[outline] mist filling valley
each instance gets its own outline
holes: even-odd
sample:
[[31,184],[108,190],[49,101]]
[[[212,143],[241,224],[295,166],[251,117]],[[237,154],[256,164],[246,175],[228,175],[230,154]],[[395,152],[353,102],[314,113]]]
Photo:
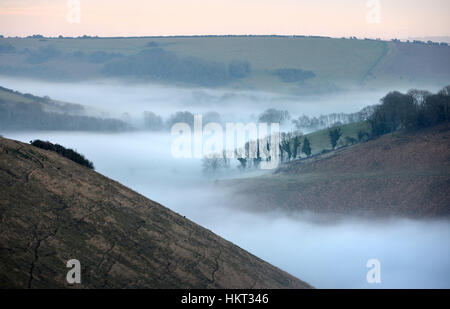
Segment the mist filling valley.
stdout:
[[[257,256],[319,288],[374,288],[366,281],[367,261],[374,258],[381,262],[382,284],[374,286],[381,288],[450,288],[450,242],[450,222],[445,220],[416,221],[407,219],[374,220],[349,218],[339,222],[325,223],[314,220],[308,215],[299,213],[296,217],[276,212],[266,213],[248,212],[235,205],[230,205],[228,192],[217,185],[216,180],[252,176],[239,171],[236,165],[231,166],[229,173],[212,176],[203,174],[201,159],[174,159],[171,153],[171,144],[174,138],[169,132],[138,130],[118,133],[37,131],[3,132],[4,137],[27,142],[36,139],[46,140],[75,149],[94,162],[97,171],[123,184],[201,225]],[[369,105],[376,104],[381,97],[389,91],[355,91],[335,95],[299,98],[268,93],[176,88],[145,84],[134,86],[103,82],[84,84],[56,84],[4,78],[0,78],[0,84],[8,88],[41,96],[48,95],[53,99],[85,105],[91,115],[126,119],[138,127],[143,111],[151,111],[166,118],[176,111],[189,111],[194,113],[217,112],[226,121],[255,121],[258,115],[269,108],[287,110],[295,117],[302,115],[315,116],[336,112],[354,113]]]

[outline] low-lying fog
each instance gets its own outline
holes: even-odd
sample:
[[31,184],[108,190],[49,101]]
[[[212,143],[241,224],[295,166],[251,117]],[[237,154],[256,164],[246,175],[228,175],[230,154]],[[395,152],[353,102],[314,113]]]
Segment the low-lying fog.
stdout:
[[[214,181],[203,175],[200,161],[195,159],[183,160],[173,159],[170,153],[171,136],[167,134],[135,133],[113,134],[51,132],[9,133],[4,136],[26,142],[39,138],[75,148],[95,163],[97,171],[124,184],[196,222],[258,256],[319,288],[450,288],[450,221],[429,221],[391,220],[383,223],[351,220],[334,224],[319,224],[300,218],[293,219],[279,214],[265,214],[248,213],[221,206],[226,203],[227,195],[214,186]],[[366,262],[374,257],[381,262],[381,285],[368,284],[366,280]]]
[[[177,160],[173,158],[170,151],[173,138],[167,133],[154,133],[138,132],[111,134],[68,132],[0,132],[5,137],[28,142],[33,139],[48,140],[77,150],[93,161],[97,171],[112,178],[198,223],[258,256],[319,288],[450,288],[450,221],[428,221],[392,220],[384,222],[375,222],[351,220],[334,224],[321,224],[312,222],[305,217],[291,218],[278,214],[264,214],[248,213],[226,206],[227,195],[214,185],[214,180],[202,173],[201,161],[194,159]],[[325,97],[296,98],[264,93],[172,88],[159,86],[135,86],[110,83],[55,84],[0,77],[0,86],[40,96],[48,95],[53,99],[82,104],[103,115],[116,116],[124,114],[138,115],[147,110],[165,116],[180,110],[195,112],[216,111],[232,119],[246,121],[268,108],[286,109],[294,116],[305,114],[311,116],[336,112],[356,112],[365,106],[374,104],[389,91],[355,92]],[[366,282],[367,261],[374,258],[381,262],[381,285],[371,285]],[[243,175],[236,171],[229,176],[238,177]]]
[[[152,111],[157,114],[166,117],[177,111],[203,112],[214,111],[220,113],[226,120],[243,121],[254,121],[259,114],[269,108],[287,110],[295,117],[305,114],[309,116],[317,116],[337,112],[350,113],[357,112],[366,106],[376,104],[387,92],[395,90],[405,91],[409,90],[396,88],[382,90],[342,92],[332,96],[319,96],[297,97],[286,95],[249,91],[216,90],[197,88],[193,89],[143,84],[131,85],[109,80],[93,82],[77,83],[53,83],[24,79],[18,79],[0,76],[0,85],[14,90],[39,96],[49,96],[53,99],[84,105],[91,108],[91,112],[101,116],[119,118],[124,116],[137,117],[141,116],[143,111]],[[425,88],[431,91],[439,90],[439,87]]]

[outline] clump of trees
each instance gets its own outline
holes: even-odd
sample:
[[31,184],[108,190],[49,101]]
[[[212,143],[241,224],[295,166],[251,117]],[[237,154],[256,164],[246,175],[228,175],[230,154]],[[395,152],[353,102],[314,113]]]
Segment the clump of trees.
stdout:
[[323,115],[318,116],[320,117],[311,117],[304,115],[300,116],[292,121],[298,130],[303,130],[312,131],[319,130],[327,128],[334,126],[338,124],[348,124],[357,122],[364,121],[370,118],[374,111],[376,105],[372,105],[364,108],[358,112],[349,114],[345,113],[334,113]]
[[86,167],[90,169],[94,170],[94,166],[92,162],[87,159],[81,154],[72,149],[69,149],[62,146],[58,144],[54,144],[48,141],[36,140],[32,141],[30,141],[30,144],[41,149],[53,151],[70,160]]
[[281,135],[279,148],[280,152],[280,162],[289,162],[292,160],[296,160],[300,155],[301,151],[300,147],[302,143],[301,138],[303,135],[302,133],[297,131],[298,132],[282,133]]
[[[262,161],[269,161],[273,158],[270,157],[271,147],[271,135],[266,138],[248,142],[242,148],[234,150],[234,157],[237,163],[237,167],[240,171],[244,171],[254,169],[258,169]],[[303,136],[301,132],[290,132],[288,133],[281,133],[280,140],[278,145],[280,162],[289,162],[301,158],[301,153],[304,153],[308,158],[312,152],[310,140],[308,138]],[[232,163],[225,150],[220,154],[211,154],[202,158],[202,166],[204,174],[213,174],[221,170],[226,170],[230,168]]]
[[358,130],[357,136],[358,142],[362,142],[366,141],[370,139],[370,135],[367,131],[363,130]]
[[337,143],[341,137],[343,133],[339,127],[334,128],[330,129],[329,129],[328,133],[331,145],[332,145],[332,149],[335,149],[337,145]]
[[259,115],[258,121],[261,123],[269,123],[267,124],[276,123],[282,124],[284,123],[291,118],[291,117],[288,111],[279,110],[271,108]]
[[242,61],[234,61],[227,63],[209,61],[196,57],[183,57],[159,47],[151,47],[143,50],[137,54],[123,57],[106,63],[102,70],[103,74],[108,76],[121,77],[131,76],[143,79],[160,81],[179,82],[196,85],[209,86],[220,86],[225,85],[233,81],[247,76],[251,72],[250,63]]
[[144,128],[151,131],[158,131],[163,129],[164,125],[164,123],[162,117],[158,115],[153,112],[147,111],[146,110],[143,114],[144,120]]
[[271,74],[276,76],[280,78],[283,82],[288,83],[302,82],[315,77],[316,75],[311,71],[304,70],[300,69],[290,68],[282,68],[271,71]]
[[167,120],[166,123],[167,128],[171,128],[174,124],[179,123],[184,123],[188,124],[191,128],[193,128],[194,122],[194,114],[188,111],[178,111],[170,116]]
[[41,47],[36,50],[30,51],[28,51],[28,57],[26,58],[26,62],[30,64],[41,64],[48,61],[53,59],[62,55],[62,52],[54,47],[50,45],[42,47]]
[[[165,123],[165,127],[170,130],[174,124],[179,123],[185,123],[189,125],[193,130],[194,124],[194,119],[195,115],[191,112],[187,111],[177,111],[169,116]],[[209,123],[221,123],[223,122],[220,114],[214,111],[210,111],[202,114],[202,121],[203,125]],[[147,124],[149,120],[153,120],[150,122],[155,125],[155,129],[159,124],[161,129],[163,127],[162,122],[163,122],[160,116],[158,116],[151,112],[146,112],[144,115],[144,119]]]
[[222,119],[221,115],[217,112],[213,111],[210,111],[203,114],[201,115],[203,116],[202,119],[204,124],[209,123],[222,123]]
[[88,61],[92,63],[104,63],[114,59],[123,57],[124,55],[120,53],[116,53],[114,52],[110,53],[102,51],[96,51],[88,55]]
[[222,155],[218,154],[212,154],[203,158],[202,161],[202,169],[205,174],[213,174],[220,170],[221,169],[225,169],[225,170],[230,168],[230,159],[226,157],[226,152],[224,151],[223,150]]
[[405,94],[396,91],[388,94],[381,100],[381,104],[376,107],[374,113],[368,120],[371,126],[371,131],[372,137],[376,137],[401,129],[409,131],[433,126],[450,121],[450,86],[447,86],[437,93],[433,94],[427,91],[415,90],[411,90]]

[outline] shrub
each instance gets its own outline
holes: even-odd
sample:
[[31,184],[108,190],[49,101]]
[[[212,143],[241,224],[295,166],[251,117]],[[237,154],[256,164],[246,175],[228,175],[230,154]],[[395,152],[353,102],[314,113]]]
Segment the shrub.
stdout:
[[53,151],[70,160],[84,166],[89,168],[90,169],[94,170],[94,166],[92,162],[88,160],[81,154],[71,149],[66,148],[58,144],[52,144],[51,142],[47,141],[37,140],[33,140],[35,141],[30,141],[30,144],[41,149]]

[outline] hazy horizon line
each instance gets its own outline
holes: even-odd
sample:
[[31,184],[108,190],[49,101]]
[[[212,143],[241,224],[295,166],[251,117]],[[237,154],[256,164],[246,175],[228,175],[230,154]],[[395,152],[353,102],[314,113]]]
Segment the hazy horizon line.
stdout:
[[381,41],[387,41],[398,40],[403,41],[423,39],[450,39],[450,35],[436,35],[422,36],[396,37],[385,38],[365,36],[366,37],[350,36],[333,36],[308,34],[179,34],[157,35],[146,35],[112,36],[90,35],[86,34],[75,36],[66,36],[62,35],[48,36],[37,33],[23,36],[18,35],[14,36],[5,36],[0,33],[3,38],[33,38],[33,36],[39,36],[47,39],[76,38],[114,39],[120,38],[121,39],[152,38],[178,38],[183,37],[187,38],[192,37],[270,37],[293,38],[317,38],[340,39],[372,40]]

